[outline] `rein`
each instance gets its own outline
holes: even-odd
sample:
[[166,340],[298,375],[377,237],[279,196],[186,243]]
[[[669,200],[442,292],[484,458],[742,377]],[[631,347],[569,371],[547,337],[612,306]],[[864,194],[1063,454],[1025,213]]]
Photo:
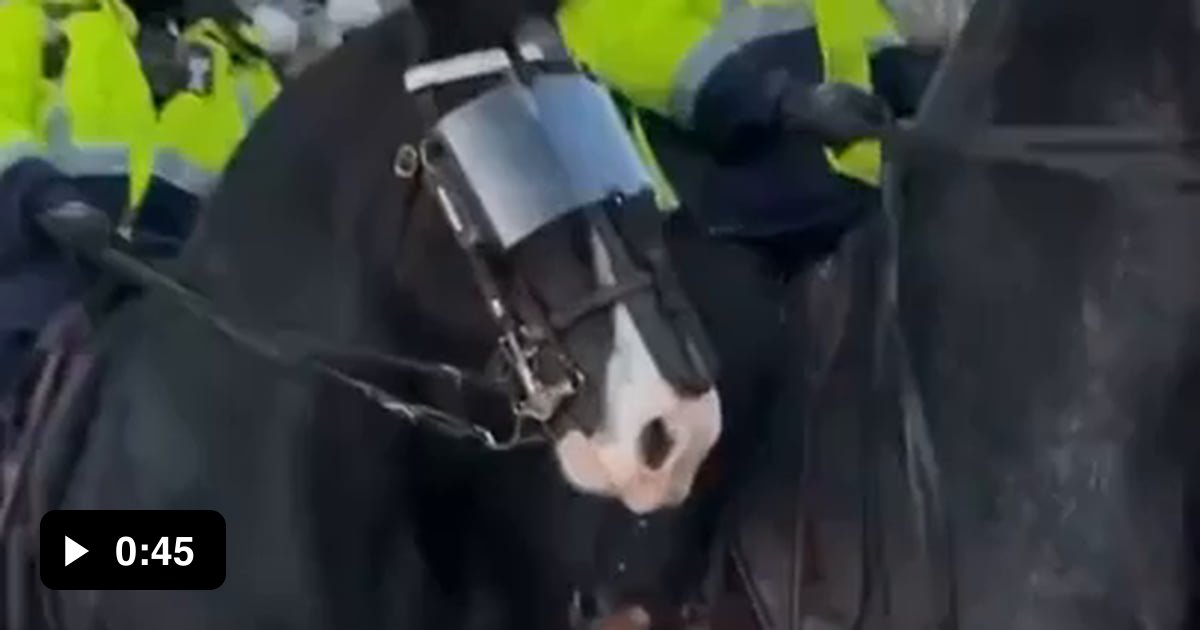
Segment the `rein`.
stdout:
[[332,348],[306,334],[286,331],[263,332],[241,324],[217,310],[207,298],[143,261],[108,244],[108,219],[100,210],[73,202],[50,210],[36,218],[40,227],[63,248],[146,290],[165,294],[175,304],[193,316],[209,324],[243,347],[279,365],[303,368],[355,390],[387,412],[451,438],[476,440],[488,450],[503,451],[543,441],[544,435],[525,435],[525,420],[518,416],[513,418],[513,429],[508,437],[500,437],[491,429],[430,405],[405,400],[375,384],[352,375],[325,357],[335,351],[340,356],[372,359],[406,372],[450,383],[458,392],[469,388],[506,396],[502,384],[479,373],[449,364],[352,348]]

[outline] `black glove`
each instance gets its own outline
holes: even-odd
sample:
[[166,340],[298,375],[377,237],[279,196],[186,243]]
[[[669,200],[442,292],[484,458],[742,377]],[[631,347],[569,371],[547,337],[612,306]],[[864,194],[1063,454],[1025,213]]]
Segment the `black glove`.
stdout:
[[845,83],[797,84],[786,87],[781,97],[780,112],[785,129],[813,134],[830,146],[839,147],[864,138],[881,137],[886,131],[891,121],[891,115],[888,107],[882,99],[858,87]]
[[[108,216],[88,204],[85,197],[74,185],[70,179],[49,163],[38,159],[27,159],[14,164],[0,174],[0,249],[6,260],[20,260],[58,246],[54,243],[68,236],[73,241],[87,242],[89,247],[99,241],[96,234],[103,233],[106,241],[111,227]],[[59,226],[60,234],[48,234],[44,225],[46,215],[51,213],[59,215],[50,220]]]

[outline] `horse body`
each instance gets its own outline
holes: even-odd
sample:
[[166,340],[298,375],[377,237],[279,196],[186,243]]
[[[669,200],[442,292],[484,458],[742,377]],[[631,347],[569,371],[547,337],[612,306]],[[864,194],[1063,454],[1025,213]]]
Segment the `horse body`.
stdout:
[[[810,425],[802,439],[771,439],[778,463],[764,455],[749,485],[736,548],[769,628],[798,628],[815,616],[844,627],[1054,630],[1194,627],[1196,618],[1196,339],[1200,302],[1194,271],[1197,267],[1200,100],[1200,36],[1194,3],[1165,1],[979,0],[917,116],[913,145],[894,152],[903,209],[898,226],[900,338],[880,335],[879,302],[880,221],[850,237],[830,269],[817,269],[812,284],[835,295],[807,292],[813,357],[792,378]],[[794,437],[796,408],[768,428]],[[884,349],[892,359],[878,372],[871,358]],[[926,439],[937,459],[931,468],[922,461]],[[923,402],[923,409],[897,409],[897,389],[904,403]],[[898,362],[913,366],[909,381]]]
[[1194,191],[1200,87],[1194,61],[1200,53],[1200,35],[1187,2],[1063,2],[980,3],[921,120],[930,132],[954,138],[967,152],[989,132],[1041,134],[1043,150],[1033,141],[1018,145],[1025,153],[980,160],[953,154],[922,156],[914,165],[903,234],[905,251],[901,289],[910,341],[942,466],[951,523],[955,526],[962,626],[970,628],[1182,628],[1191,582],[1184,515],[1194,478],[1195,346],[1200,300],[1194,279],[1200,223]]
[[[571,404],[574,415],[593,418],[591,432],[576,431],[572,446],[497,454],[428,433],[373,403],[357,390],[256,352],[161,296],[149,295],[116,312],[96,338],[101,363],[73,411],[47,428],[33,504],[42,509],[216,509],[229,525],[226,585],[213,592],[62,592],[49,596],[65,627],[159,628],[167,618],[178,628],[564,628],[572,591],[625,574],[651,575],[619,560],[597,570],[603,538],[615,531],[644,532],[648,545],[670,516],[639,521],[617,502],[581,495],[579,489],[616,497],[642,512],[680,501],[719,429],[715,392],[693,398],[668,389],[623,305],[590,318],[568,333],[565,344],[599,385],[586,389]],[[320,342],[321,349],[369,348],[342,361],[347,372],[400,394],[470,418],[506,417],[507,400],[395,371],[384,355],[399,355],[484,370],[497,335],[460,248],[429,192],[392,170],[398,146],[417,141],[426,130],[401,77],[412,56],[408,14],[398,14],[361,33],[287,89],[241,147],[180,261],[177,275],[238,324]],[[588,291],[604,279],[605,263],[583,227],[567,225],[539,237],[514,259],[550,291]],[[665,463],[648,464],[642,432],[658,418],[668,429]],[[469,47],[488,47],[511,32],[510,25],[490,24]],[[434,9],[426,31],[435,43],[442,25]],[[653,407],[619,408],[654,391]],[[457,45],[429,47],[442,55],[462,52]]]

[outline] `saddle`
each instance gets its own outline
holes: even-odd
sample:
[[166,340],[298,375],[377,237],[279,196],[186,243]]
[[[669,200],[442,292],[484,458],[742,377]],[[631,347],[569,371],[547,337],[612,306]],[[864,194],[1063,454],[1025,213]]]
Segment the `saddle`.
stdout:
[[728,554],[737,581],[741,582],[758,626],[765,630],[796,630],[813,627],[849,628],[855,611],[859,535],[864,515],[859,513],[862,479],[857,478],[865,455],[858,435],[865,426],[871,382],[870,365],[874,291],[874,258],[869,229],[864,226],[848,234],[840,248],[794,281],[792,312],[802,319],[790,329],[804,334],[804,351],[788,364],[780,399],[773,404],[763,455],[732,511],[733,540]]

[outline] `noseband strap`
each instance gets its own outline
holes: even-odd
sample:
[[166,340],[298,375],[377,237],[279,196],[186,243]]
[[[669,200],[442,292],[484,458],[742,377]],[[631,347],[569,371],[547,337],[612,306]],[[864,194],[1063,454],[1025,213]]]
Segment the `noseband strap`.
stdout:
[[650,275],[638,270],[630,277],[615,284],[606,284],[591,292],[584,298],[564,308],[551,310],[548,316],[548,322],[553,329],[559,331],[568,330],[581,319],[598,311],[609,308],[637,293],[652,288],[654,281]]

